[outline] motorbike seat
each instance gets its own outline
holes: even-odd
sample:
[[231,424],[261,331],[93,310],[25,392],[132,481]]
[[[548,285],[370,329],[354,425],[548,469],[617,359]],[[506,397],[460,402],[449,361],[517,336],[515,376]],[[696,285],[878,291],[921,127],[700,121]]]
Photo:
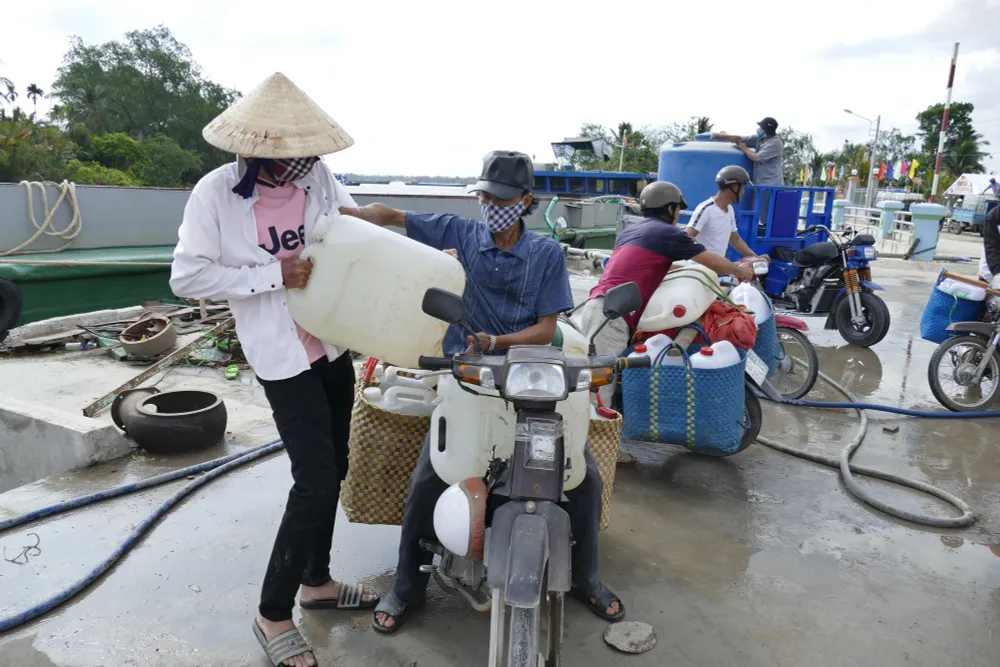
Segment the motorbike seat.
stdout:
[[851,240],[850,245],[855,246],[870,246],[875,245],[875,239],[873,235],[867,234],[861,234],[856,236]]
[[834,243],[829,241],[815,243],[804,248],[796,253],[793,264],[798,267],[811,267],[820,265],[839,256],[839,251]]

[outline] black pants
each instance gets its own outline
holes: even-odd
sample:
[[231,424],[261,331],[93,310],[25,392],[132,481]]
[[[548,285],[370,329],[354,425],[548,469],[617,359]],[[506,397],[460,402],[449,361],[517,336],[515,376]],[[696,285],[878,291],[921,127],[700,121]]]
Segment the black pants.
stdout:
[[[434,471],[430,462],[429,436],[425,440],[410,482],[409,493],[404,510],[399,557],[392,593],[406,606],[424,600],[429,575],[420,572],[420,566],[432,563],[433,555],[419,547],[420,539],[437,541],[432,519],[437,498],[449,487]],[[568,511],[574,543],[572,550],[572,586],[581,590],[589,596],[597,594],[600,584],[598,572],[598,537],[603,486],[595,461],[588,449],[585,454],[586,468],[585,478],[578,487],[565,493],[569,501]]]
[[259,380],[271,407],[277,428],[291,463],[293,483],[275,541],[263,583],[259,611],[263,618],[275,622],[291,619],[298,585],[319,586],[332,580],[329,569],[332,538],[341,483],[346,476],[348,464],[348,443],[355,384],[354,367],[349,352],[332,362],[324,358],[312,364],[310,369],[290,379],[275,381]]

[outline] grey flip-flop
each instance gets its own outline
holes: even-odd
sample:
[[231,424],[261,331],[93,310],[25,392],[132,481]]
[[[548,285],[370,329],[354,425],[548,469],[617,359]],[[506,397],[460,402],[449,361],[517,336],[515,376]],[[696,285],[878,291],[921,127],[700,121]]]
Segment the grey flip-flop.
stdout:
[[378,604],[381,598],[376,590],[373,600],[364,600],[365,587],[360,584],[341,584],[339,595],[337,599],[326,599],[299,603],[300,608],[308,610],[361,610],[373,608]]
[[278,635],[268,642],[256,619],[254,619],[253,624],[254,634],[274,667],[284,667],[284,661],[307,652],[314,652],[297,627]]
[[[392,591],[388,596],[379,603],[376,607],[372,615],[372,629],[381,634],[391,634],[399,630],[414,610],[416,610],[424,604],[424,599],[408,605],[403,603],[399,599]],[[379,612],[385,613],[394,620],[394,625],[390,627],[385,626],[380,623],[376,615]]]

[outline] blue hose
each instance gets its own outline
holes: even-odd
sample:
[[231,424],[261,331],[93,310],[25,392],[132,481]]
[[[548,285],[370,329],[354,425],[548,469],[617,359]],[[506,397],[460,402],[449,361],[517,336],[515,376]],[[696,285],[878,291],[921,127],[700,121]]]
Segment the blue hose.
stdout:
[[781,400],[781,404],[803,407],[829,409],[851,409],[877,411],[913,417],[937,419],[1000,418],[1000,411],[979,411],[959,412],[923,411],[869,403],[853,402],[826,402],[790,399]]
[[103,561],[82,578],[64,590],[24,611],[0,619],[0,633],[16,628],[52,610],[78,594],[98,579],[139,542],[160,518],[186,496],[201,486],[233,469],[282,449],[283,445],[279,439],[244,452],[239,452],[179,470],[66,501],[0,522],[0,532],[35,521],[42,518],[169,482],[179,478],[203,472],[208,472],[183,486],[130,532],[123,542]]

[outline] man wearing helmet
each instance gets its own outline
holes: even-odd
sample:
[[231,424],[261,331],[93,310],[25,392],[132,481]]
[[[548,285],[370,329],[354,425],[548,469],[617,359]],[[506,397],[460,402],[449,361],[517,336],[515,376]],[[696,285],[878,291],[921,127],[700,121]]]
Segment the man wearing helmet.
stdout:
[[[746,281],[754,279],[751,267],[737,265],[718,254],[710,251],[676,226],[680,213],[687,205],[679,188],[672,183],[659,181],[647,185],[640,194],[641,213],[646,219],[627,227],[619,234],[611,257],[598,283],[590,292],[590,299],[573,317],[574,323],[589,339],[604,322],[603,303],[606,293],[615,286],[634,281],[638,285],[642,298],[642,307],[624,318],[609,322],[594,339],[598,354],[619,354],[625,350],[647,303],[675,261],[693,260],[720,274],[733,274]],[[605,403],[609,403],[614,391],[614,387],[605,387],[600,390]]]
[[755,255],[738,233],[734,207],[744,194],[746,185],[751,184],[749,174],[742,167],[731,165],[724,168],[717,173],[716,180],[719,190],[715,196],[704,201],[696,207],[686,228],[687,233],[698,241],[705,249],[718,255],[725,256],[730,244],[744,257]]

